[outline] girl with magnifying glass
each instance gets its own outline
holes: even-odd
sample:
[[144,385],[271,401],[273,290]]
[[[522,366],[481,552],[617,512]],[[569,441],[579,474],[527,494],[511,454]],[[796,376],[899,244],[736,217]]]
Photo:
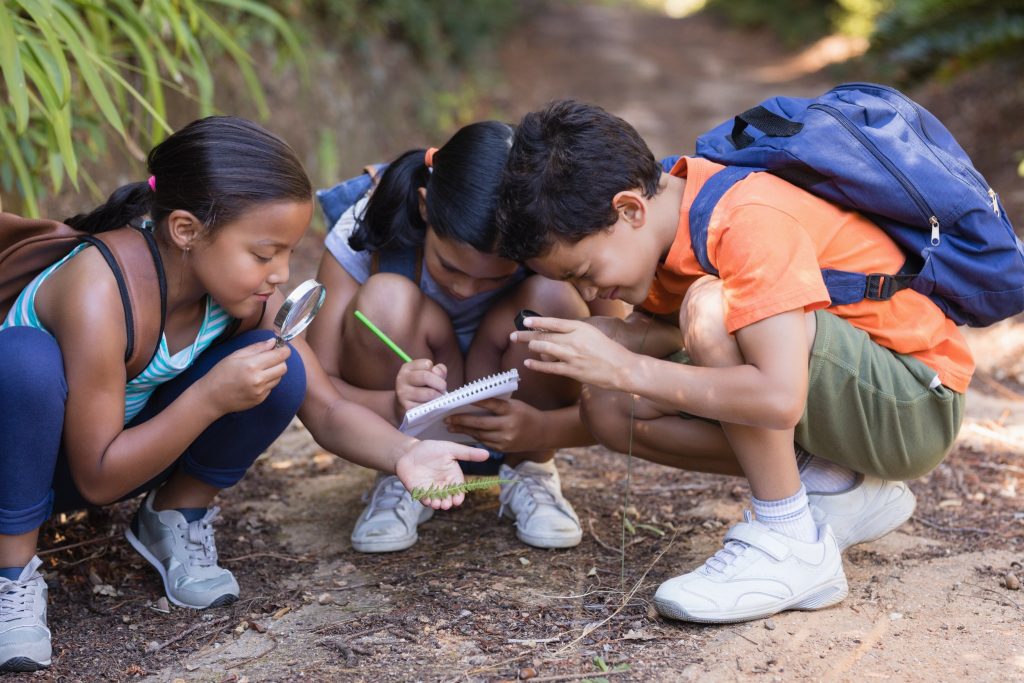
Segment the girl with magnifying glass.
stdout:
[[[154,148],[147,157],[151,179],[119,188],[96,210],[67,220],[73,227],[93,233],[114,229],[147,215],[151,220],[166,279],[164,334],[156,354],[142,373],[128,382],[125,358],[127,328],[124,305],[111,269],[97,249],[84,244],[39,274],[22,292],[0,328],[0,670],[31,671],[51,663],[50,633],[46,624],[46,588],[35,553],[39,526],[54,512],[106,504],[147,493],[126,535],[132,546],[159,571],[169,600],[180,607],[205,608],[237,601],[239,588],[230,571],[218,566],[213,524],[219,508],[210,506],[218,491],[236,483],[297,413],[322,446],[357,463],[394,473],[408,487],[462,482],[457,459],[486,460],[487,451],[444,442],[419,441],[402,434],[374,412],[342,398],[301,337],[277,346],[272,325],[283,299],[276,289],[289,279],[288,258],[309,224],[313,208],[310,183],[296,155],[283,141],[251,122],[231,117],[211,117],[191,123]],[[251,320],[257,329],[226,336],[234,320]],[[425,501],[434,508],[448,508],[462,502],[462,495]]]

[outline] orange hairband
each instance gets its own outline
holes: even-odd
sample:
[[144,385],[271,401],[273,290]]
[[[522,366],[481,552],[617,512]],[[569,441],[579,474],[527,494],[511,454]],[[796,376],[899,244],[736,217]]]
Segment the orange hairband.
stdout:
[[432,147],[426,150],[424,157],[424,161],[425,165],[429,168],[433,168],[433,158],[435,154],[438,150],[438,148]]

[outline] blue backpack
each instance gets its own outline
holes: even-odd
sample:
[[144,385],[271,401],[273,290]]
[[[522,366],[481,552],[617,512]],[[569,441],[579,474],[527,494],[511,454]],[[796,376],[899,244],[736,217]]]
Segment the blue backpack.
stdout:
[[823,268],[822,274],[834,306],[866,300],[887,300],[897,291],[909,287],[929,297],[954,322],[976,326],[985,326],[1024,311],[1024,247],[1014,231],[997,197],[946,128],[929,112],[893,88],[867,83],[841,84],[815,99],[773,97],[697,138],[696,155],[729,167],[713,175],[699,193],[689,213],[693,250],[704,271],[717,274],[707,255],[707,230],[710,214],[721,197],[733,184],[755,171],[768,171],[828,201],[858,211],[883,228],[909,258],[898,274],[858,273]]

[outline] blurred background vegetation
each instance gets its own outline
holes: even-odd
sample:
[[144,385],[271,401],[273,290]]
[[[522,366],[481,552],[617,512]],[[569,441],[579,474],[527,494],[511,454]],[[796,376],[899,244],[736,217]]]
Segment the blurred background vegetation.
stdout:
[[[468,121],[502,114],[491,110],[487,93],[497,86],[492,57],[506,32],[538,5],[587,0],[443,0],[269,0],[0,0],[0,188],[7,210],[54,213],[98,199],[115,184],[142,176],[144,152],[176,127],[198,116],[222,110],[267,121],[273,108],[272,129],[283,133],[303,156],[315,183],[322,186],[354,172],[361,164],[408,146],[443,141],[443,136]],[[998,62],[1014,75],[1024,63],[1024,0],[773,0],[635,0],[631,3],[678,13],[706,11],[739,28],[772,31],[789,47],[797,48],[836,33],[867,40],[871,48],[844,72],[909,87],[943,82],[981,64]]]

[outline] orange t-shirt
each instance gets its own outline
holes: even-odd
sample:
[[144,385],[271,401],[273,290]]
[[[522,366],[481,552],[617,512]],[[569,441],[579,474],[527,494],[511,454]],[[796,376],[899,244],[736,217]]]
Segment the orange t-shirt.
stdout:
[[[880,228],[857,213],[845,210],[770,174],[755,172],[729,189],[713,211],[708,228],[708,257],[718,269],[727,308],[726,325],[730,333],[776,314],[800,308],[809,311],[830,306],[830,299],[819,270],[829,268],[865,273],[896,273],[906,260],[898,245]],[[955,323],[924,295],[905,288],[886,301],[864,301],[828,309],[869,334],[875,342],[895,352],[913,356],[935,371],[943,384],[956,391],[965,392],[974,370],[973,356]],[[704,182],[724,166],[699,158],[681,158],[670,173],[687,178],[676,236],[665,261],[659,268],[643,308],[658,314],[677,311],[689,286],[704,273],[691,249],[689,210]]]

